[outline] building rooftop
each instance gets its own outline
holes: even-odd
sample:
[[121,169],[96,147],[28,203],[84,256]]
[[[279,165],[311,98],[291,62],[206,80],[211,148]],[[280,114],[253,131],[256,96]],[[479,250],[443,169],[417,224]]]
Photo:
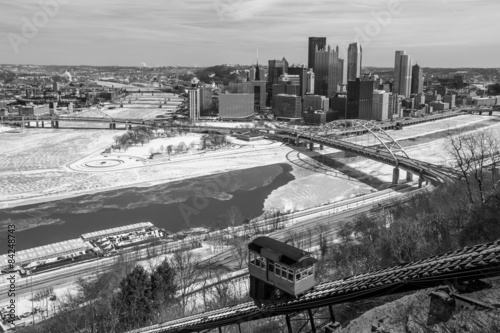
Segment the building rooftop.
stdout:
[[150,222],[140,222],[142,223],[133,224],[120,227],[103,230],[84,234],[83,233],[81,237],[85,240],[89,240],[97,238],[101,238],[113,235],[122,234],[147,228],[154,227],[154,225]]
[[[47,245],[20,251],[16,252],[16,264],[22,264],[32,262],[46,258],[57,257],[62,254],[65,253],[79,252],[80,251],[92,248],[91,244],[79,238],[78,239],[68,240],[63,242],[55,243]],[[0,255],[0,267],[8,267],[8,254]]]

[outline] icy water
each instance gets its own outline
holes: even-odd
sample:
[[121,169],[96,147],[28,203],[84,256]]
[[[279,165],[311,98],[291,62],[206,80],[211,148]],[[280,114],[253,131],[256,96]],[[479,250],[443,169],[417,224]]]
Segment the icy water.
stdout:
[[[144,188],[133,188],[88,195],[52,202],[14,208],[0,211],[0,220],[6,220],[22,229],[16,233],[16,249],[20,250],[76,238],[85,233],[141,222],[151,222],[158,227],[174,232],[190,227],[226,225],[232,221],[240,221],[257,217],[263,213],[264,202],[271,192],[293,180],[292,167],[285,163],[230,172],[223,175],[208,176]],[[0,254],[7,253],[6,237],[0,237]],[[0,234],[7,234],[4,229]]]

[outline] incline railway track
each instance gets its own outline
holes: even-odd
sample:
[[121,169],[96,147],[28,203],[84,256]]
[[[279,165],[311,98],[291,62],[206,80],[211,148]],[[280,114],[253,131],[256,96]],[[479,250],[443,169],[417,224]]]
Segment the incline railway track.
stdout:
[[200,332],[259,319],[293,314],[297,312],[384,295],[388,295],[428,288],[448,283],[457,283],[484,278],[488,278],[500,275],[500,241],[477,245],[416,261],[387,268],[318,285],[314,289],[297,299],[260,308],[249,302],[172,321],[132,331],[129,333],[177,333]]

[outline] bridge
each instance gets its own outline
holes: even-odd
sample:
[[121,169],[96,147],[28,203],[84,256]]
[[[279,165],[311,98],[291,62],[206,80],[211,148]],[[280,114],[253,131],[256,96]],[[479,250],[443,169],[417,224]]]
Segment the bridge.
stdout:
[[[221,328],[229,326],[238,327],[242,323],[259,319],[281,316],[285,317],[289,333],[293,333],[291,320],[300,313],[307,312],[311,332],[317,332],[321,328],[332,322],[336,321],[332,306],[338,304],[380,296],[390,295],[448,284],[458,287],[465,282],[480,279],[489,278],[500,275],[500,241],[483,244],[408,263],[393,266],[388,268],[317,285],[314,289],[297,299],[258,308],[252,303],[245,303],[208,312],[132,331],[129,333],[169,333],[208,332],[216,330],[221,333]],[[320,319],[315,316],[314,309],[327,308],[330,317],[325,319],[319,324]]]
[[[154,119],[152,120],[112,118],[104,113],[102,117],[51,116],[35,117],[11,117],[7,119],[2,118],[1,122],[8,123],[31,122],[35,121],[37,126],[44,126],[44,121],[50,122],[51,127],[59,128],[59,122],[82,122],[109,123],[110,129],[116,129],[116,124],[124,124],[126,129],[132,129],[132,126],[139,126],[156,127],[164,125],[182,129],[189,132],[225,134],[250,130],[262,132],[267,138],[281,140],[286,139],[298,145],[302,142],[308,143],[311,150],[315,149],[313,144],[318,144],[321,150],[325,146],[353,153],[394,167],[392,185],[398,185],[401,170],[406,171],[406,181],[412,181],[415,174],[419,177],[419,187],[423,187],[423,182],[441,183],[451,178],[450,173],[443,169],[439,170],[410,158],[403,149],[385,130],[390,129],[395,129],[399,126],[405,126],[457,116],[463,112],[451,112],[443,114],[432,115],[424,118],[404,119],[393,122],[377,123],[360,120],[344,120],[332,122],[322,127],[310,127],[311,131],[299,130],[284,127],[278,128],[259,127],[251,129],[247,128],[234,127],[193,125],[189,124],[177,124],[173,125],[163,120]],[[366,147],[343,140],[342,138],[366,133],[374,137],[380,144],[374,147]]]

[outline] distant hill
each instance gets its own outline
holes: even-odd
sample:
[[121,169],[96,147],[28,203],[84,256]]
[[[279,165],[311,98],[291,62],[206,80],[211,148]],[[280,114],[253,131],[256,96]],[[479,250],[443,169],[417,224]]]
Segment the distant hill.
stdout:
[[0,70],[0,82],[2,82],[4,84],[8,84],[12,82],[16,79],[17,75],[13,72],[5,70]]
[[196,71],[196,75],[202,82],[209,83],[213,81],[218,82],[216,83],[223,82],[226,86],[229,82],[234,81],[240,76],[233,72],[239,69],[234,67],[222,65],[216,65],[218,66],[213,66],[205,68],[201,68]]

